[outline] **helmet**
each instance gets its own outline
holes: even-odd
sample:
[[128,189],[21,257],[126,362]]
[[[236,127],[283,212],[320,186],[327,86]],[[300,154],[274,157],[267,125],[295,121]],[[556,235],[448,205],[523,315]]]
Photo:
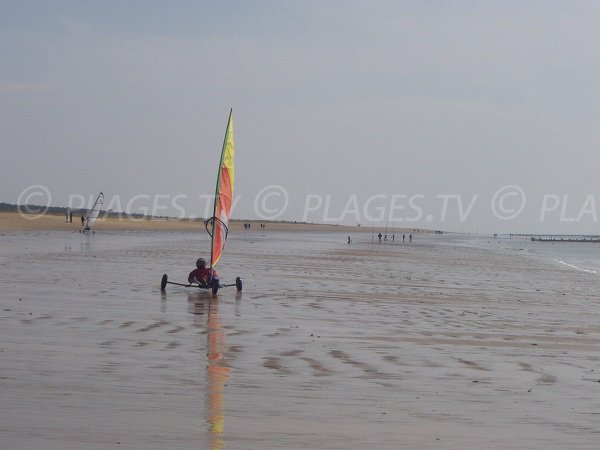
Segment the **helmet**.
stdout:
[[206,262],[203,258],[199,258],[198,260],[197,258],[196,264],[197,268],[205,268],[206,266]]

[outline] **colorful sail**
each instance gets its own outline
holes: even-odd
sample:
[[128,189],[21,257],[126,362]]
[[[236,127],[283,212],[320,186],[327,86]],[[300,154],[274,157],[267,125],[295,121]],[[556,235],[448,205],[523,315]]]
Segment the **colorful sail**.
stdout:
[[231,109],[226,130],[220,161],[216,187],[213,216],[207,223],[207,229],[212,238],[211,255],[211,268],[215,266],[219,261],[224,247],[228,232],[228,225],[230,217],[233,200],[234,182],[234,144],[232,114]]
[[94,204],[90,210],[87,215],[87,221],[84,230],[87,231],[92,229],[102,209],[103,204],[104,196],[101,191]]

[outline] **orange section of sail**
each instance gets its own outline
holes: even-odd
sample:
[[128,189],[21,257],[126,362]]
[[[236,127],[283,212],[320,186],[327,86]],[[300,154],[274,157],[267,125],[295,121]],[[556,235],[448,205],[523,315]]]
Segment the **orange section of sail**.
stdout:
[[214,215],[218,220],[213,221],[214,226],[212,236],[211,267],[215,267],[221,256],[226,241],[228,223],[230,218],[233,201],[234,179],[234,144],[232,114],[230,113],[223,146],[220,163],[215,200]]

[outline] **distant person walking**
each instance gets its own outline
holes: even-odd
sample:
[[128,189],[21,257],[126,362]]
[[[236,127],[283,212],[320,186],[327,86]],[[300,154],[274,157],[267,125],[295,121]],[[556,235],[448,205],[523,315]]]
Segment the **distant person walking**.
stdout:
[[405,240],[405,234],[403,234],[402,237],[402,241],[404,244]]
[[69,222],[72,223],[73,218],[73,214],[72,210],[69,214]]
[[410,234],[409,237],[409,242],[412,242],[413,236],[412,238],[412,234]]
[[378,235],[378,239],[381,244],[382,236],[381,231]]
[[81,217],[81,224],[83,228],[85,221],[85,217],[83,214]]
[[349,234],[347,240],[348,244],[351,244],[352,240],[351,242],[351,238]]

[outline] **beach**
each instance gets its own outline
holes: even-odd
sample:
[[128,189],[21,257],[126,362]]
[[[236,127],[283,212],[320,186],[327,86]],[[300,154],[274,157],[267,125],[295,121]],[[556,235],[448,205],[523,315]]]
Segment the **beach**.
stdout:
[[[93,229],[100,231],[196,231],[204,229],[204,219],[198,219],[158,217],[136,217],[123,213],[119,215],[107,216],[99,216]],[[80,216],[74,216],[72,222],[67,222],[63,214],[21,214],[17,212],[0,212],[0,232],[43,231],[77,231],[82,229]],[[250,224],[250,230],[259,230],[262,223],[270,231],[323,231],[370,232],[372,229],[362,229],[358,227],[329,224],[318,224],[291,222],[269,222],[232,220],[229,225],[230,231],[239,231],[244,230],[244,224]],[[385,232],[385,228],[373,228],[373,230]],[[398,233],[404,230],[398,228]],[[404,229],[408,233],[409,229]]]
[[243,278],[243,292],[223,287],[215,298],[206,291],[170,285],[161,293],[159,280],[165,272],[172,281],[184,282],[196,259],[209,251],[208,237],[199,223],[166,221],[158,228],[110,226],[99,221],[95,235],[82,235],[61,216],[62,224],[0,227],[1,304],[0,319],[0,440],[4,449],[166,449],[595,449],[600,435],[600,322],[597,272],[577,269],[566,256],[557,262],[549,248],[523,240],[499,240],[481,236],[417,233],[413,242],[378,243],[368,230],[325,226],[286,228],[233,226],[218,269],[223,284]]

